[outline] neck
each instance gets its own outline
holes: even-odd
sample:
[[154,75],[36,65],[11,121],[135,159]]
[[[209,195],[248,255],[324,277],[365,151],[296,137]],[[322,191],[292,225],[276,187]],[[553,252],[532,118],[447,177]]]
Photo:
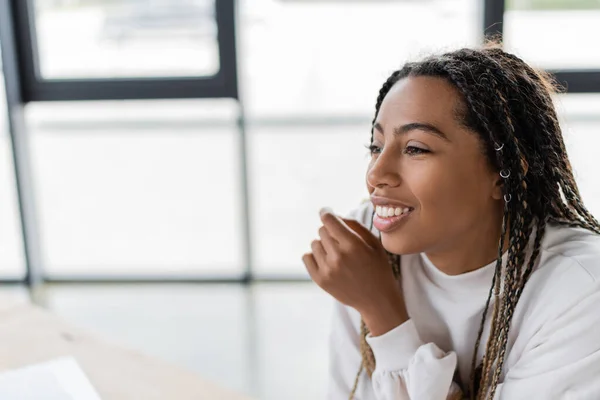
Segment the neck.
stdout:
[[[502,217],[491,219],[485,223],[480,223],[472,227],[442,248],[432,250],[426,252],[428,258],[440,271],[448,275],[457,275],[473,271],[483,267],[497,259],[499,242],[502,228]],[[503,253],[508,247],[509,228],[505,236]]]

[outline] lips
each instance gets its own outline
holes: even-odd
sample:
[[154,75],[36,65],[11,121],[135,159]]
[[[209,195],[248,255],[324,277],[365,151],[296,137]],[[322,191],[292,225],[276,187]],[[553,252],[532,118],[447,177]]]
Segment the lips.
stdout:
[[375,214],[373,222],[374,226],[381,232],[390,232],[400,227],[410,215],[414,209],[409,204],[393,199],[383,197],[373,196],[370,198],[375,207]]
[[414,208],[409,203],[394,199],[385,197],[377,196],[372,195],[374,196],[371,196],[371,202],[376,206],[383,206],[399,208]]

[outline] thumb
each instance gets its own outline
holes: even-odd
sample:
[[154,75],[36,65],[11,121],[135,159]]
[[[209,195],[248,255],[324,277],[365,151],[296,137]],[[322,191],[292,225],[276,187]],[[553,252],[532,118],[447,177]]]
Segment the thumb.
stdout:
[[374,248],[382,247],[378,238],[366,227],[356,220],[352,219],[341,218],[347,225],[353,231],[357,234],[370,246]]

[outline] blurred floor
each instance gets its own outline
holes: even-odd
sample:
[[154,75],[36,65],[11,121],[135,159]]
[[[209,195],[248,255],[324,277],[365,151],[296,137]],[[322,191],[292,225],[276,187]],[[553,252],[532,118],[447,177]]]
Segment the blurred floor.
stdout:
[[[46,285],[35,296],[37,302],[76,325],[97,333],[109,340],[188,368],[221,385],[253,396],[257,399],[272,400],[317,399],[324,398],[327,379],[327,339],[331,306],[330,299],[311,283],[267,283],[245,286],[234,284],[220,285],[198,284],[104,284],[86,285],[82,284]],[[0,291],[21,298],[27,298],[27,291],[18,287],[4,287]]]

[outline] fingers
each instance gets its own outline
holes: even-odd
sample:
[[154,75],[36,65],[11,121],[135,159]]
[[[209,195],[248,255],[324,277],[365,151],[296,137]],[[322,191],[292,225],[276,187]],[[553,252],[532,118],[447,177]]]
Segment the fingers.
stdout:
[[325,250],[322,244],[319,240],[314,240],[311,244],[312,253],[305,253],[302,259],[306,267],[309,274],[313,280],[317,279],[319,274],[319,270],[327,266],[327,261],[326,259],[327,255]]
[[355,234],[353,230],[349,228],[347,224],[340,218],[334,215],[330,209],[325,208],[320,211],[321,220],[324,226],[327,230],[332,238],[336,240],[339,243],[343,245],[355,242],[358,238],[357,234]]
[[363,239],[369,246],[374,247],[380,247],[380,242],[378,238],[367,228],[356,220],[342,218],[343,222],[351,229]]
[[[357,240],[361,239],[368,245],[373,248],[381,247],[379,240],[370,230],[355,220],[338,217],[328,208],[324,208],[320,211],[321,219],[325,228],[331,238],[341,245],[356,244]],[[326,248],[332,243],[324,243],[326,252],[330,253]]]
[[322,243],[318,240],[314,240],[311,245],[311,248],[313,253],[314,259],[315,259],[317,263],[318,269],[322,269],[326,267],[327,265],[326,257],[327,255],[324,248],[323,247]]
[[324,249],[327,254],[331,254],[335,252],[339,243],[330,235],[327,229],[323,226],[319,229],[318,233],[322,244]]
[[302,260],[309,274],[309,275],[313,281],[318,277],[318,266],[313,254],[309,253],[305,253],[302,259]]

